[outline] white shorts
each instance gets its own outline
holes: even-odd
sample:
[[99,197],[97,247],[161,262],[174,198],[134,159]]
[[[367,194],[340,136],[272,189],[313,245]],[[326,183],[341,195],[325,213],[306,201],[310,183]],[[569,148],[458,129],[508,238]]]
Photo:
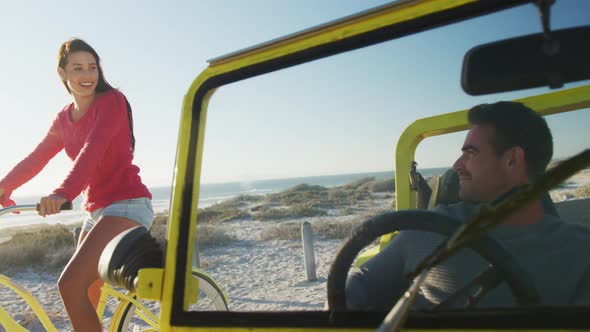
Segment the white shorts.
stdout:
[[117,201],[103,208],[87,213],[87,217],[84,221],[82,227],[82,232],[89,232],[92,228],[102,217],[107,216],[124,217],[135,221],[149,230],[153,222],[153,209],[150,199],[143,197],[144,198],[139,198]]

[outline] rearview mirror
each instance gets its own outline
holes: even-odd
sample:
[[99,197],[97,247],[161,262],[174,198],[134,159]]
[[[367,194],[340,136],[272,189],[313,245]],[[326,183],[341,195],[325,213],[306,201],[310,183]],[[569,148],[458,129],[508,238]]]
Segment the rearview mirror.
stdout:
[[471,95],[478,95],[547,86],[551,88],[557,88],[562,87],[564,83],[590,79],[590,26],[551,31],[551,42],[546,43],[543,33],[533,34],[504,40],[477,46],[468,51],[464,57],[461,82],[464,91]]

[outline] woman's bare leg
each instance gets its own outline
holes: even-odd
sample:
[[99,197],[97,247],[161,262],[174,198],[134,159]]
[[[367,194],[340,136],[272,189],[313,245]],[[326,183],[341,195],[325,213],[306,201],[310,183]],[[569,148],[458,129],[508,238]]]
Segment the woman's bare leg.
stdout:
[[74,331],[85,332],[102,331],[101,323],[89,298],[88,291],[91,285],[99,278],[98,273],[98,261],[103,250],[110,241],[118,234],[132,227],[138,226],[138,223],[130,219],[119,217],[106,216],[101,219],[85,237],[71,259],[66,266],[58,281],[59,290]]
[[[101,294],[101,289],[104,283],[101,279],[97,279],[88,289],[88,297],[96,312],[96,310]],[[78,247],[82,245],[83,240],[87,237],[88,232],[85,231],[81,232],[80,237],[78,240]]]
[[100,279],[96,279],[91,285],[88,289],[87,293],[90,301],[95,311],[98,305],[100,299],[101,293],[101,289],[104,284],[104,282]]

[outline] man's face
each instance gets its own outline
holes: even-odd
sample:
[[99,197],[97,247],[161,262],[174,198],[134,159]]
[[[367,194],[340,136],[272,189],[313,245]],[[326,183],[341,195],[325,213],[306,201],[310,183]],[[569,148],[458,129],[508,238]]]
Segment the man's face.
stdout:
[[462,150],[462,154],[453,165],[454,170],[458,173],[460,181],[459,197],[463,200],[478,202],[489,202],[511,189],[513,185],[510,180],[507,173],[502,156],[497,154],[491,143],[495,130],[489,126],[472,125],[466,137]]

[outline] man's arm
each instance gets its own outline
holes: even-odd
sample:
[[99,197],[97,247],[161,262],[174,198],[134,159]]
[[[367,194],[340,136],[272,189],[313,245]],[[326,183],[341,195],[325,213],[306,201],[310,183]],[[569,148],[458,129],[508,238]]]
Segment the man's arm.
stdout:
[[405,267],[405,257],[406,253],[405,242],[406,232],[401,232],[392,241],[389,245],[375,256],[360,267],[352,269],[347,279],[346,286],[346,295],[347,307],[351,310],[376,311],[386,311],[390,309],[404,292],[410,283],[404,275]]
[[588,269],[581,277],[571,297],[570,304],[575,305],[582,305],[586,306],[590,305],[590,269]]

